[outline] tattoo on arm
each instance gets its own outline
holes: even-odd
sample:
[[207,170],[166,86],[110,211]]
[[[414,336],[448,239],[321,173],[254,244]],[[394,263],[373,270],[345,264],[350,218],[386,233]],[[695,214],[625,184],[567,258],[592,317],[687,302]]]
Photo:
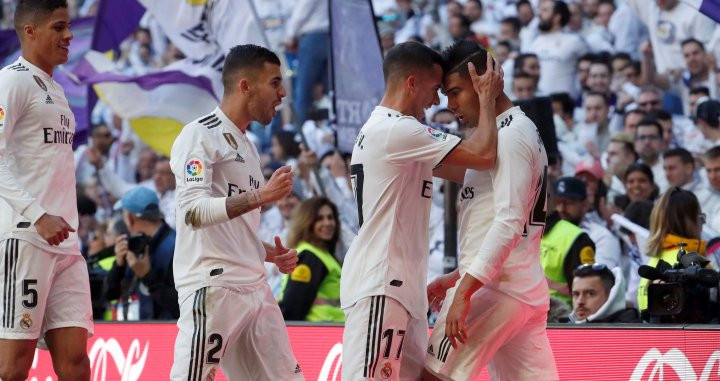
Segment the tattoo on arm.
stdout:
[[226,200],[226,207],[227,213],[230,219],[237,217],[249,211],[262,206],[262,198],[259,190],[253,190],[229,197]]

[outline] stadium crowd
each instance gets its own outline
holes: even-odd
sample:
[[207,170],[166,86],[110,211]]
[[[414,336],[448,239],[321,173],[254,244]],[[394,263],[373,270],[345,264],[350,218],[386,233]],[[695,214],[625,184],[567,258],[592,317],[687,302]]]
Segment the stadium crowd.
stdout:
[[[440,50],[461,39],[471,39],[492,50],[505,71],[505,91],[516,100],[550,97],[558,152],[551,160],[547,221],[542,246],[542,259],[552,296],[549,322],[641,322],[640,310],[647,308],[648,282],[637,274],[643,264],[657,265],[659,258],[674,265],[680,244],[707,257],[718,268],[720,225],[720,110],[717,60],[720,55],[720,31],[715,22],[680,0],[463,0],[373,0],[382,50],[412,39]],[[323,110],[330,106],[327,77],[329,24],[326,0],[255,0],[256,8],[273,50],[285,54],[292,72],[292,90],[288,92],[300,123],[293,125],[288,108],[269,126],[253,125],[248,134],[260,153],[267,179],[281,165],[291,165],[296,174],[291,194],[263,211],[259,235],[270,243],[275,235],[299,250],[301,259],[299,269],[284,278],[272,264],[267,265],[267,278],[287,320],[344,321],[339,308],[321,301],[337,296],[342,259],[359,226],[349,171],[349,154],[335,151],[334,134]],[[95,319],[104,320],[176,319],[179,313],[172,270],[176,221],[175,214],[175,180],[168,159],[149,147],[101,101],[92,112],[90,140],[75,150],[81,247],[89,265]],[[150,16],[144,18],[139,29],[122,44],[116,67],[130,76],[154,72],[183,57]],[[429,243],[430,281],[443,272],[444,238],[443,181],[435,181]],[[466,127],[442,103],[426,111],[426,124],[461,135]],[[73,18],[94,14],[97,0],[68,0]],[[2,0],[1,28],[12,28],[13,0]]]

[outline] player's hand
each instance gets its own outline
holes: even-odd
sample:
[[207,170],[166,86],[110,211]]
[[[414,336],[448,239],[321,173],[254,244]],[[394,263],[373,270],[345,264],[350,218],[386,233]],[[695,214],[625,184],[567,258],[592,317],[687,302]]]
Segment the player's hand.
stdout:
[[456,293],[447,314],[446,321],[445,333],[454,349],[458,347],[460,343],[465,344],[467,337],[465,330],[465,321],[469,311],[470,305],[470,297]]
[[262,197],[262,204],[270,204],[288,195],[292,189],[292,181],[293,175],[290,166],[283,166],[275,171],[267,182],[260,190]]
[[139,258],[136,254],[131,251],[127,250],[127,262],[130,267],[139,278],[143,278],[149,272],[151,268],[150,259],[149,246],[146,246],[144,255]]
[[124,234],[117,236],[115,242],[115,261],[118,267],[121,267],[125,266],[127,254],[129,250],[128,247],[128,243],[127,236]]
[[486,70],[483,74],[479,76],[473,63],[468,61],[468,71],[473,84],[473,86],[481,101],[494,101],[502,92],[504,88],[504,74],[501,65],[498,64],[494,65],[494,62],[490,54],[487,54]]
[[273,261],[277,266],[282,273],[286,274],[290,274],[297,267],[298,259],[298,254],[295,249],[291,249],[285,248],[282,244],[281,239],[277,236],[275,236],[275,250],[274,254]]
[[62,217],[51,215],[46,213],[37,220],[35,224],[36,230],[47,243],[53,246],[57,246],[69,237],[69,232],[73,232],[77,231],[65,221]]
[[445,298],[448,289],[453,286],[448,279],[448,275],[446,274],[438,277],[430,283],[427,287],[427,295],[430,309],[435,312],[439,311],[441,304]]

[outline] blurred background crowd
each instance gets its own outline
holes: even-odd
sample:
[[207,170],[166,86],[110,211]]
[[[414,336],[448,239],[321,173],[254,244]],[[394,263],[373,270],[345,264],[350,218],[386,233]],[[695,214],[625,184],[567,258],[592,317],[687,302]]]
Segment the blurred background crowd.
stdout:
[[[550,97],[558,152],[551,160],[547,224],[543,240],[543,262],[553,298],[549,322],[641,322],[640,311],[646,309],[648,282],[637,274],[643,264],[675,263],[682,242],[688,252],[698,252],[718,269],[720,223],[720,104],[718,97],[718,58],[720,54],[720,31],[715,22],[680,0],[373,0],[381,48],[385,52],[397,43],[414,40],[440,50],[463,38],[476,41],[491,50],[505,71],[505,92],[515,101]],[[310,276],[285,278],[271,265],[267,266],[268,279],[287,319],[342,321],[342,314],[316,310],[317,295],[339,285],[339,272],[345,251],[358,229],[357,213],[349,173],[349,154],[335,151],[335,134],[328,120],[328,62],[329,20],[326,0],[253,0],[271,48],[288,61],[287,75],[292,81],[282,115],[267,126],[252,125],[248,133],[261,155],[266,177],[282,165],[291,165],[296,174],[292,194],[263,210],[260,235],[270,243],[276,235],[306,256],[315,256]],[[167,158],[147,145],[128,124],[100,100],[91,112],[89,142],[77,147],[75,156],[82,249],[90,267],[96,320],[174,319],[179,315],[172,278],[175,217],[175,180]],[[184,57],[150,15],[145,17],[113,60],[117,70],[129,75],[151,74]],[[444,183],[436,180],[431,214],[428,282],[443,272],[444,241]],[[442,103],[427,110],[425,123],[460,135],[466,129]],[[97,10],[97,0],[68,0],[72,17],[92,16]],[[11,28],[14,0],[2,0],[0,28]],[[157,207],[161,213],[143,213]]]

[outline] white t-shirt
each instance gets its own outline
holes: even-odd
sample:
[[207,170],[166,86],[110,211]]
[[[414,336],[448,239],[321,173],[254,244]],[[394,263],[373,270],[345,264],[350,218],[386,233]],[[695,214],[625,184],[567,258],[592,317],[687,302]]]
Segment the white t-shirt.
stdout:
[[37,233],[34,224],[44,213],[61,217],[74,228],[78,227],[75,171],[72,145],[75,132],[75,119],[61,86],[47,73],[21,57],[12,64],[0,70],[0,179],[0,239],[16,238],[27,241],[47,251],[63,254],[80,254],[77,233],[72,233],[59,246],[51,246]]
[[406,116],[386,107],[377,106],[358,134],[351,161],[351,176],[358,207],[358,212],[361,227],[346,256],[342,271],[341,286],[341,296],[342,308],[349,308],[362,298],[377,295],[386,295],[399,301],[414,318],[424,318],[427,311],[426,282],[429,252],[428,228],[433,189],[432,171],[460,142],[460,138],[433,129],[422,124],[412,117]]
[[[264,262],[266,255],[259,233],[260,219],[260,208],[255,209],[233,219],[229,219],[226,209],[226,197],[260,188],[264,183],[258,152],[246,135],[217,107],[213,112],[186,125],[174,143],[171,152],[170,164],[176,179],[177,234],[173,267],[175,283],[180,299],[196,290],[209,285],[235,288],[255,285],[266,280]],[[200,227],[194,227],[185,221],[189,219],[197,219]]]
[[460,259],[459,268],[461,276],[467,273],[483,282],[485,287],[497,290],[532,306],[548,305],[548,289],[540,259],[540,244],[547,210],[546,195],[548,161],[544,146],[534,123],[517,107],[513,107],[497,116],[498,136],[497,160],[495,167],[488,171],[467,170],[460,197],[461,209],[459,214],[460,226]]
[[589,51],[588,46],[578,34],[569,32],[557,32],[553,33],[540,34],[536,37],[531,44],[527,52],[534,53],[538,56],[540,65],[540,77],[537,89],[546,94],[565,92],[575,95],[575,85],[576,65],[577,59]]
[[653,49],[656,68],[659,73],[663,74],[672,69],[685,69],[685,63],[682,52],[681,41],[692,37],[707,45],[710,40],[715,28],[715,22],[695,9],[681,1],[669,12],[661,10],[654,1],[644,0],[624,0],[634,10],[636,14],[648,28],[650,39]]

